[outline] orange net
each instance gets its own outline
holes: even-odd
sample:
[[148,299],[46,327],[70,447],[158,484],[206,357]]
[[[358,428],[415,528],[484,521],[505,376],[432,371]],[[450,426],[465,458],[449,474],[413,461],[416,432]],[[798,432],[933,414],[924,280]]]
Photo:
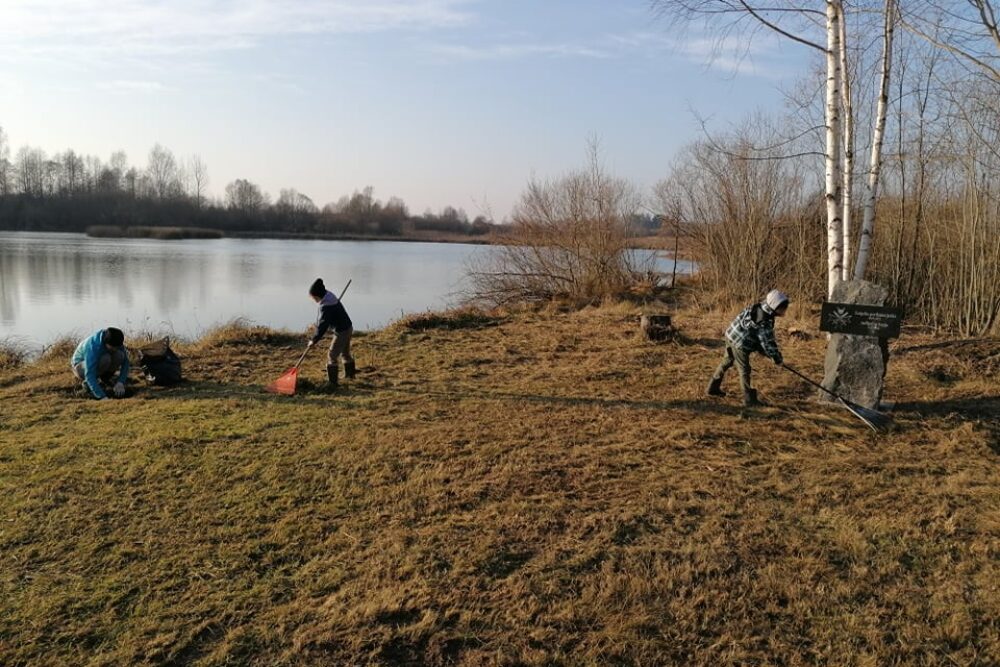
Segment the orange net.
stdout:
[[268,392],[282,394],[291,396],[295,394],[298,368],[292,368],[285,373],[272,383],[265,388]]

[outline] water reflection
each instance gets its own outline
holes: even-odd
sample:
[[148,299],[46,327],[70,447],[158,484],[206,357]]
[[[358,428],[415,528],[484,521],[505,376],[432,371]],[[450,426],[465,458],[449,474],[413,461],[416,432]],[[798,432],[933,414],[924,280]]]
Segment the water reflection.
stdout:
[[112,322],[130,329],[172,330],[176,335],[193,336],[216,324],[240,317],[271,326],[303,330],[313,317],[314,305],[306,295],[307,286],[320,275],[333,287],[354,279],[345,301],[358,329],[379,327],[405,313],[447,306],[460,283],[467,258],[484,248],[474,246],[412,243],[247,240],[238,239],[163,241],[136,239],[92,239],[81,235],[0,232],[0,338],[13,336],[38,346],[68,333],[81,334]]
[[[270,326],[304,330],[314,316],[314,305],[305,292],[316,276],[338,291],[348,278],[354,279],[345,301],[357,329],[370,329],[384,325],[401,314],[448,306],[461,285],[466,264],[474,254],[490,251],[484,246],[387,242],[292,241],[231,239],[167,241],[139,239],[91,239],[82,235],[0,232],[0,338],[13,337],[36,347],[64,335],[79,336],[111,323],[129,330],[171,331],[176,335],[193,337],[214,325],[239,317]],[[669,274],[672,260],[660,258],[656,268]]]

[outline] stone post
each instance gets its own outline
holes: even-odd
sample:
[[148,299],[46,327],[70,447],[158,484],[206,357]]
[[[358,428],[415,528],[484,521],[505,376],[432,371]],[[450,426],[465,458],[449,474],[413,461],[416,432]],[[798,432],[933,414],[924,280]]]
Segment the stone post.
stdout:
[[[830,334],[825,361],[825,373],[822,385],[846,399],[867,408],[878,409],[881,401],[888,361],[888,340],[884,338],[846,334]],[[888,290],[881,286],[861,280],[839,282],[833,291],[832,302],[859,305],[884,306],[888,298]],[[825,401],[836,401],[830,395],[819,391],[819,399]]]

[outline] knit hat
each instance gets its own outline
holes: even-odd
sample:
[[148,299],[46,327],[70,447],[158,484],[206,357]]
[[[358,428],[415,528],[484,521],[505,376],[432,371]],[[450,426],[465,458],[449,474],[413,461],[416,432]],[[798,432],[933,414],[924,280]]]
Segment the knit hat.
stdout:
[[310,295],[318,298],[322,297],[326,294],[327,290],[321,278],[317,278],[312,284],[309,289],[309,293]]
[[778,310],[783,304],[787,304],[789,300],[788,296],[784,293],[776,289],[775,289],[766,294],[765,303],[772,311]]
[[121,330],[113,327],[109,327],[104,331],[103,343],[115,348],[121,348],[124,343],[124,336]]

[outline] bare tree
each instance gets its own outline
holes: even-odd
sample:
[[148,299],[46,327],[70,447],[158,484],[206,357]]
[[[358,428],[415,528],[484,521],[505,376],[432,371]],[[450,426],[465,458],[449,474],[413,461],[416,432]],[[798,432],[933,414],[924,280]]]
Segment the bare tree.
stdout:
[[778,282],[800,294],[822,294],[824,289],[814,268],[822,259],[822,239],[818,233],[821,203],[806,187],[803,164],[807,158],[762,159],[768,157],[781,158],[782,146],[763,153],[755,146],[780,144],[779,123],[757,115],[733,133],[690,145],[678,154],[668,179],[657,185],[656,192],[662,213],[687,231],[688,244],[699,264],[698,277],[712,298],[743,300],[757,297]]
[[127,156],[124,151],[120,150],[112,153],[110,157],[108,165],[113,177],[112,189],[117,192],[125,187],[125,176],[129,168]]
[[842,5],[839,6],[838,64],[840,77],[841,104],[844,111],[844,117],[841,124],[843,135],[842,143],[843,149],[841,196],[842,202],[841,226],[842,230],[842,280],[848,280],[851,257],[851,237],[854,171],[854,153],[855,147],[854,132],[855,120],[853,106],[852,83],[852,75],[848,54],[847,25],[847,17]]
[[70,149],[62,157],[62,163],[63,183],[60,189],[71,196],[77,193],[81,188],[84,177],[84,173],[85,167],[83,158]]
[[900,22],[907,30],[936,47],[952,55],[958,61],[983,74],[995,83],[1000,85],[1000,32],[998,28],[997,11],[998,5],[992,0],[904,0],[900,6]]
[[591,144],[589,168],[573,172],[555,181],[531,180],[514,211],[512,225],[503,245],[495,246],[469,269],[472,299],[496,305],[566,298],[578,303],[589,303],[606,297],[619,296],[648,276],[649,266],[628,247],[627,225],[640,208],[641,196],[637,188],[627,181],[612,176],[601,166],[596,145]]
[[9,142],[6,133],[0,125],[0,195],[5,196],[11,193],[11,170]]
[[854,279],[863,279],[867,270],[875,224],[876,208],[880,173],[882,164],[882,150],[888,107],[888,95],[892,62],[892,51],[894,28],[897,20],[895,0],[885,0],[884,16],[883,45],[879,91],[866,190],[866,195],[863,224],[861,232],[858,254],[854,272]]
[[226,204],[231,209],[240,211],[246,215],[251,216],[260,212],[267,204],[267,197],[261,190],[259,186],[245,179],[237,179],[226,186],[225,191]]
[[843,265],[843,227],[841,198],[843,178],[841,164],[841,105],[842,101],[841,92],[842,77],[840,67],[842,25],[841,20],[843,13],[839,3],[826,1],[827,47],[825,51],[827,79],[826,92],[826,149],[825,153],[826,173],[826,190],[825,197],[827,212],[828,295],[832,296],[836,284],[842,279]]
[[146,171],[150,180],[153,193],[156,198],[165,199],[175,195],[179,188],[179,171],[176,159],[171,151],[156,143],[150,152]]
[[16,157],[15,168],[20,191],[22,194],[33,197],[40,197],[44,196],[45,174],[45,164],[47,160],[44,152],[40,149],[25,146],[19,149]]
[[188,169],[191,179],[193,194],[195,200],[196,208],[201,209],[206,189],[208,185],[209,181],[208,169],[206,164],[199,155],[194,155],[190,160]]

